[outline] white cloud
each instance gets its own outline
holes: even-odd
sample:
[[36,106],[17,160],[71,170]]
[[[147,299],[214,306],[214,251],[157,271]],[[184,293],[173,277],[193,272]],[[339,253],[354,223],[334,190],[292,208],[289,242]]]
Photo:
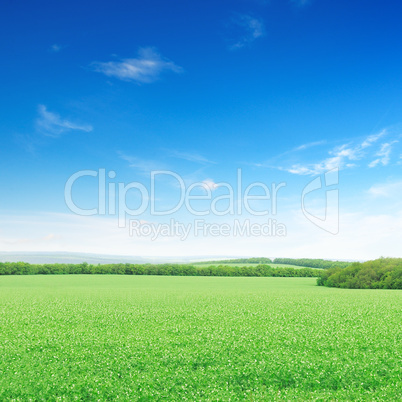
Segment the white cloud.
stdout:
[[380,133],[368,136],[365,140],[361,145],[362,148],[366,148],[370,146],[381,138],[387,134],[387,130],[383,129]]
[[[300,163],[294,164],[289,167],[279,167],[280,170],[283,170],[293,174],[302,175],[317,175],[329,170],[336,168],[342,169],[355,167],[357,165],[354,162],[362,159],[366,157],[366,150],[387,133],[388,131],[384,130],[379,133],[374,135],[370,135],[361,142],[355,145],[347,144],[334,148],[328,152],[330,156],[317,163],[302,164]],[[381,163],[384,165],[388,164],[392,144],[396,143],[398,141],[391,141],[393,142],[383,144],[380,150],[376,155],[381,157],[372,162],[369,166],[373,167]],[[306,149],[309,145],[313,144],[316,145],[321,143],[316,143],[306,144],[293,149],[292,152]]]
[[182,152],[171,150],[172,151],[167,151],[169,152],[169,156],[185,160],[192,162],[195,162],[205,164],[216,164],[216,162],[214,162],[201,155],[194,153],[186,152]]
[[38,108],[39,117],[36,120],[36,127],[39,132],[46,136],[51,137],[57,138],[64,133],[70,131],[80,131],[89,132],[93,130],[93,128],[91,125],[75,123],[71,121],[66,119],[62,119],[58,114],[48,111],[45,105],[39,105]]
[[244,33],[242,37],[233,45],[230,48],[234,50],[242,48],[251,43],[257,39],[265,35],[265,27],[263,21],[249,15],[240,15],[236,17],[238,18],[233,19],[233,24],[241,28]]
[[211,179],[204,179],[202,183],[205,189],[208,189],[213,191],[217,189],[220,186]]
[[94,70],[108,76],[117,78],[126,81],[133,81],[139,83],[150,83],[156,81],[164,71],[169,71],[179,73],[184,70],[171,61],[164,58],[152,48],[140,48],[138,52],[138,57],[134,58],[124,59],[119,61],[99,62],[92,63]]
[[119,151],[117,153],[121,159],[126,161],[129,163],[129,167],[136,169],[147,175],[152,171],[159,170],[164,170],[165,168],[161,163],[153,160],[147,160],[132,156],[124,154],[123,152]]
[[400,196],[398,195],[402,193],[402,181],[395,181],[397,182],[392,182],[379,184],[372,186],[368,191],[369,194],[375,197],[385,197]]
[[296,147],[289,152],[292,152],[299,151],[307,149],[313,147],[325,144],[327,142],[324,140],[320,140],[322,141],[317,141],[303,144],[299,146]]
[[[326,144],[327,140],[323,140],[317,141],[302,144],[298,146],[283,152],[271,158],[267,161],[262,163],[257,163],[253,162],[251,165],[256,167],[275,168],[281,170],[289,170],[282,167],[278,167],[278,163],[283,161],[283,158],[290,155],[304,151],[310,148],[320,146]],[[295,172],[299,171],[299,167],[301,172],[310,170],[309,168],[301,166],[296,164],[289,168]]]
[[306,166],[303,166],[299,164],[296,164],[286,169],[281,169],[293,174],[302,175],[307,175],[314,174],[315,171],[310,168]]
[[347,162],[349,161],[361,159],[360,152],[360,147],[352,148],[354,147],[349,147],[345,144],[332,150],[329,152],[332,156],[323,160],[323,161],[317,163],[304,165],[299,164],[295,164],[288,168],[283,168],[281,169],[289,172],[289,173],[301,175],[317,175],[332,169],[337,168],[341,169],[346,167],[347,169],[355,165]]
[[380,150],[375,155],[380,157],[376,159],[371,162],[368,166],[371,168],[378,166],[380,164],[384,166],[388,165],[390,161],[390,156],[392,149],[392,145],[398,142],[399,141],[394,140],[394,141],[387,143],[383,143],[380,148]]
[[63,47],[61,45],[57,44],[52,44],[54,45],[51,45],[49,50],[52,52],[56,53],[62,50]]

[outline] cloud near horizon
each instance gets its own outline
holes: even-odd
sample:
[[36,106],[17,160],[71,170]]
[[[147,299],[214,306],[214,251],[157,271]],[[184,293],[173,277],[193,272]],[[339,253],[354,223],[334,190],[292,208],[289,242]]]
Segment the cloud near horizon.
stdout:
[[402,181],[397,181],[393,182],[389,182],[380,184],[373,185],[373,186],[369,188],[368,192],[371,196],[378,197],[388,197],[395,196],[400,194],[402,190]]

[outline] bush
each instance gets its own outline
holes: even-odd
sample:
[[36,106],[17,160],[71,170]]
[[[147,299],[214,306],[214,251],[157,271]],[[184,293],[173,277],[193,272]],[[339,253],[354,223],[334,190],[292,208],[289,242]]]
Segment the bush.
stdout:
[[354,263],[345,268],[336,267],[320,272],[320,276],[317,280],[317,285],[321,286],[356,289],[402,289],[402,258],[380,258],[380,259],[369,261],[362,263]]

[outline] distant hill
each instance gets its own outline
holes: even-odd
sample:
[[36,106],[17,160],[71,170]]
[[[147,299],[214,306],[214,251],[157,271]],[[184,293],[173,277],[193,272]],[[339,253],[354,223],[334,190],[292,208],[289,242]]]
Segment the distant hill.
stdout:
[[33,264],[38,264],[69,263],[73,264],[85,262],[89,264],[108,264],[129,263],[133,264],[154,263],[187,263],[199,261],[200,262],[210,259],[219,259],[230,258],[230,256],[202,256],[180,257],[128,256],[85,253],[63,252],[0,252],[0,262],[25,262]]
[[235,263],[250,264],[284,264],[304,267],[321,268],[329,268],[335,266],[348,266],[351,262],[316,259],[301,259],[279,258],[272,259],[265,257],[242,258],[230,256],[207,256],[191,256],[185,257],[181,256],[138,256],[114,255],[87,253],[65,252],[0,252],[0,262],[25,262],[33,264],[53,264],[57,263],[64,264],[79,264],[85,262],[89,264],[117,264],[121,263],[140,264],[148,263],[155,264],[173,263],[186,264],[192,263],[217,264],[231,264]]
[[17,262],[21,261],[36,264],[68,263],[79,263],[86,262],[90,264],[129,263],[142,263],[147,262],[146,259],[139,257],[119,256],[109,255],[102,255],[86,253],[75,253],[53,252],[50,253],[42,252],[33,253],[29,252],[14,253],[10,252],[0,252],[0,262]]

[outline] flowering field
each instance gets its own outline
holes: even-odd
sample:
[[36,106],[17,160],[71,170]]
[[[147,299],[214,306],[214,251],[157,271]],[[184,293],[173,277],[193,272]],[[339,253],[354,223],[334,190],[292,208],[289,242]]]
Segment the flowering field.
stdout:
[[0,400],[75,400],[102,400],[118,398],[122,400],[308,400],[402,400],[402,290],[354,290],[318,287],[315,278],[249,278],[68,275],[46,276],[0,276]]

